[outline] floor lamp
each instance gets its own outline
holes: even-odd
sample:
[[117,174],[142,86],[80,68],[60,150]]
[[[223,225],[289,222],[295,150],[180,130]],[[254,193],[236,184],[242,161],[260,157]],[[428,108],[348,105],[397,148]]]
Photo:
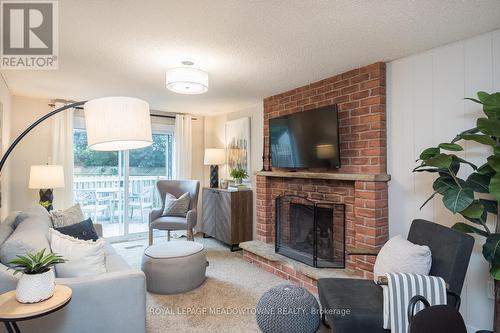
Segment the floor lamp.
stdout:
[[91,149],[101,151],[113,151],[134,149],[146,147],[152,144],[152,136],[149,106],[147,102],[136,98],[126,97],[105,97],[87,101],[77,102],[66,105],[50,112],[36,120],[17,137],[8,148],[0,161],[0,172],[4,166],[8,157],[19,142],[32,130],[38,125],[47,119],[63,111],[84,105],[83,106],[87,131],[88,147]]

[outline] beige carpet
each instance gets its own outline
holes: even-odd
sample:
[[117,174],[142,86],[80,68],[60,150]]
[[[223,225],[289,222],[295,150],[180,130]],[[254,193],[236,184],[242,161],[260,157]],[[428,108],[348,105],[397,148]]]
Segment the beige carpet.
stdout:
[[[241,252],[230,252],[228,248],[213,239],[196,237],[196,241],[204,244],[210,264],[207,270],[207,280],[198,288],[186,293],[175,295],[159,295],[148,293],[147,300],[147,329],[148,333],[173,332],[198,332],[237,333],[260,332],[255,319],[255,305],[262,294],[272,286],[285,282],[285,280],[249,264],[242,257]],[[147,239],[129,242],[113,244],[118,251],[133,267],[139,267],[142,253],[147,244]],[[326,328],[321,327],[320,332],[327,332]],[[164,241],[164,239],[156,239],[154,243]],[[184,238],[176,241],[186,241]]]

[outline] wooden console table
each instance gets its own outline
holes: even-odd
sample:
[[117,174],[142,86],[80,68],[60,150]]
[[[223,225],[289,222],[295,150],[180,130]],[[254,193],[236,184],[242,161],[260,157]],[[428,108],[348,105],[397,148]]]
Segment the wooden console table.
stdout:
[[252,223],[253,219],[252,194],[252,190],[229,191],[225,189],[215,188],[203,188],[202,195],[202,232],[206,235],[221,241],[231,246],[231,251],[239,250],[239,243],[252,240]]

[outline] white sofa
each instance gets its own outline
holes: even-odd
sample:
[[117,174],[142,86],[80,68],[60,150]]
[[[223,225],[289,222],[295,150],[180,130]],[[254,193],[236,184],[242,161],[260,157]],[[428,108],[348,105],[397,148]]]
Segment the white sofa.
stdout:
[[[141,270],[132,268],[116,252],[113,247],[107,244],[106,249],[106,264],[107,272],[100,275],[81,278],[56,278],[56,284],[63,284],[68,286],[73,290],[72,299],[68,305],[62,309],[47,316],[28,321],[18,322],[19,327],[23,333],[85,333],[89,332],[126,333],[146,333],[146,294],[145,275]],[[0,294],[15,289],[19,275],[14,276],[11,270],[7,270],[5,263],[0,263]],[[50,218],[46,211],[42,208],[31,208],[22,213],[24,218],[36,219],[45,224],[50,222]],[[11,214],[9,218],[0,225],[0,253],[3,244],[15,228],[10,228],[7,224],[15,225],[16,216]],[[1,324],[0,332],[7,332]],[[101,230],[98,225],[97,232]]]

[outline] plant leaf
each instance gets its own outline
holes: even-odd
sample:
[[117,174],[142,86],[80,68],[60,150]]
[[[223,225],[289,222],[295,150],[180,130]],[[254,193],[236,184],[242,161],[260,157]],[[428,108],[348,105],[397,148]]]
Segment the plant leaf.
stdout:
[[484,243],[482,251],[483,255],[488,262],[493,265],[500,265],[500,234],[498,233],[491,233],[487,238],[485,243]]
[[478,201],[480,200],[474,200],[474,202],[468,207],[460,212],[464,217],[466,217],[476,219],[480,218],[483,214],[485,209],[483,205]]
[[490,95],[489,93],[483,91],[479,91],[477,94],[479,100],[482,105],[487,99]]
[[487,158],[488,162],[488,164],[496,173],[500,172],[500,157],[492,155]]
[[491,146],[496,146],[496,142],[491,137],[487,135],[477,134],[463,134],[465,135],[460,135],[461,138],[465,140],[474,141],[483,144]]
[[489,272],[491,277],[495,280],[500,280],[500,265],[491,265]]
[[458,188],[458,185],[457,185],[452,177],[445,175],[447,176],[442,176],[438,178],[434,181],[433,186],[434,191],[439,193],[440,194],[444,195],[445,192],[450,189],[454,188]]
[[439,154],[440,153],[440,149],[435,147],[430,147],[432,148],[428,148],[423,151],[422,152],[419,157],[422,160],[426,160],[435,156]]
[[480,131],[476,128],[478,127],[473,127],[475,128],[469,129],[458,134],[451,142],[452,143],[454,143],[462,139],[463,139],[462,136],[471,134],[475,134],[479,132]]
[[489,94],[488,96],[484,95],[480,99],[483,103],[483,109],[484,113],[489,117],[487,118],[492,118],[496,119],[500,118],[500,92],[495,92],[497,93]]
[[494,171],[488,163],[486,163],[477,169],[477,173],[481,174],[482,175],[487,175],[491,177],[492,176],[495,174],[495,169]]
[[453,143],[440,143],[438,147],[445,150],[452,151],[463,151],[463,149],[460,145]]
[[474,200],[474,195],[472,190],[468,188],[454,188],[446,191],[443,196],[442,200],[446,208],[455,214],[455,213],[460,212],[467,208]]
[[428,159],[424,160],[427,165],[429,166],[436,167],[441,169],[445,169],[450,167],[453,161],[453,157],[451,155],[443,154],[442,153]]
[[500,201],[500,172],[491,178],[489,186],[489,191],[492,196],[498,201]]
[[452,229],[465,233],[475,233],[482,236],[487,237],[488,235],[489,234],[485,231],[469,225],[465,223],[456,223],[456,224],[452,226]]
[[494,136],[496,137],[500,136],[500,121],[495,119],[482,118],[478,118],[477,121],[477,128],[483,133],[490,136]]
[[468,178],[466,182],[467,186],[476,192],[481,193],[489,193],[489,189],[490,177],[486,175],[482,175],[477,173],[471,173]]
[[479,200],[483,205],[484,206],[486,211],[493,214],[497,215],[498,211],[498,204],[496,201],[484,199],[479,199]]

